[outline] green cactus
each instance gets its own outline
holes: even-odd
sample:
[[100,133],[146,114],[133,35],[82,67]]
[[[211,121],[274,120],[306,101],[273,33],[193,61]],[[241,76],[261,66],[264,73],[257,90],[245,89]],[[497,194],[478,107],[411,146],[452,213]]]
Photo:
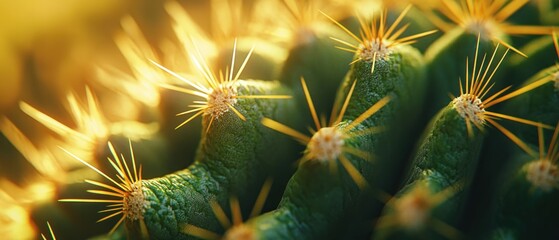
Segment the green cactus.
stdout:
[[[418,7],[397,2],[306,0],[227,0],[201,4],[196,1],[157,3],[162,8],[155,11],[166,19],[157,36],[142,33],[140,23],[128,16],[119,21],[123,31],[115,37],[116,48],[121,52],[129,69],[104,65],[92,66],[99,79],[71,91],[54,107],[41,104],[40,95],[21,100],[14,109],[22,116],[1,113],[2,152],[19,152],[28,162],[0,160],[11,172],[0,167],[0,206],[7,209],[0,219],[8,219],[6,233],[17,232],[10,209],[23,210],[39,230],[55,239],[93,238],[98,239],[440,239],[482,238],[501,239],[557,239],[559,188],[558,150],[559,146],[559,42],[553,28],[553,1],[441,0],[436,3],[413,1]],[[28,179],[49,183],[53,190],[46,200],[26,199],[27,189],[15,187]],[[59,118],[65,110],[71,119]],[[537,39],[523,35],[544,35]],[[210,15],[210,23],[200,19]],[[129,147],[130,154],[119,153]]]

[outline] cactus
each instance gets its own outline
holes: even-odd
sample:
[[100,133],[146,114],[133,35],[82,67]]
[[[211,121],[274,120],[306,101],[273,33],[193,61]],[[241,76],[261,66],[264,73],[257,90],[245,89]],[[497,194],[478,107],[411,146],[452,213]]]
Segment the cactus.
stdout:
[[555,24],[553,1],[440,0],[402,3],[398,1],[260,0],[216,0],[206,3],[169,1],[161,4],[161,27],[155,34],[142,24],[142,17],[122,16],[114,42],[125,63],[125,67],[100,63],[87,67],[94,73],[91,81],[71,87],[60,101],[40,101],[45,96],[24,94],[18,103],[0,115],[0,129],[3,133],[0,204],[6,211],[0,214],[0,235],[14,238],[73,239],[417,239],[473,238],[492,239],[558,239],[559,191],[559,39],[551,24]]

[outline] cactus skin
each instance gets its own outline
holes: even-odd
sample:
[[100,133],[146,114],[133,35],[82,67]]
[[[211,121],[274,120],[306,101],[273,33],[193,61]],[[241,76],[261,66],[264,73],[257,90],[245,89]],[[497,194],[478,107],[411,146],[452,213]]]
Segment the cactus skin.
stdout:
[[[435,170],[441,174],[447,182],[446,184],[451,184],[456,183],[465,179],[472,179],[476,166],[476,160],[478,156],[482,141],[482,136],[479,132],[475,132],[472,136],[468,136],[464,120],[451,105],[446,107],[436,116],[430,129],[426,134],[415,156],[410,170],[409,179],[405,182],[408,184],[417,179],[427,171]],[[440,144],[443,142],[447,144]]]
[[[377,158],[377,164],[382,167],[372,168],[373,182],[381,189],[386,190],[393,189],[396,181],[396,174],[403,165],[412,149],[419,134],[418,129],[421,123],[406,116],[416,116],[420,115],[426,92],[425,64],[421,55],[417,50],[410,46],[398,46],[391,54],[386,61],[376,61],[375,71],[371,75],[371,64],[362,61],[355,63],[348,74],[342,87],[342,92],[346,92],[351,79],[356,79],[357,83],[354,100],[350,104],[346,115],[348,119],[358,116],[360,112],[364,111],[371,102],[376,102],[386,95],[393,98],[390,104],[373,116],[371,120],[365,123],[365,127],[380,126],[386,127],[388,131],[375,135],[371,140],[373,145],[370,150]],[[392,149],[388,146],[399,145],[399,150]]]
[[[214,124],[203,137],[196,160],[193,165],[184,170],[158,178],[143,181],[143,190],[146,200],[144,218],[150,237],[158,239],[186,239],[190,237],[180,231],[183,225],[189,223],[214,231],[218,231],[220,226],[207,203],[211,200],[215,200],[221,204],[226,203],[230,195],[234,194],[242,198],[255,195],[254,191],[268,175],[285,173],[292,162],[285,159],[293,159],[293,144],[288,143],[276,134],[260,125],[260,120],[263,116],[276,117],[288,122],[294,119],[284,113],[292,111],[294,106],[289,102],[282,100],[258,99],[241,99],[236,105],[240,112],[246,117],[246,121],[242,120],[231,111],[227,112],[215,120]],[[276,82],[240,81],[238,87],[239,95],[257,94],[283,94],[290,92]],[[203,125],[207,126],[209,119],[204,117]],[[278,147],[270,148],[277,143]]]

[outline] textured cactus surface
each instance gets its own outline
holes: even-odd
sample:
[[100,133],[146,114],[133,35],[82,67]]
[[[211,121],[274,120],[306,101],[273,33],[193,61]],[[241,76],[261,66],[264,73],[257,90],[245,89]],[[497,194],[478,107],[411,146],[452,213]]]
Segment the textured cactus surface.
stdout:
[[0,29],[0,90],[0,235],[2,239],[465,239],[559,239],[559,27],[559,1],[499,0],[349,1],[321,0],[192,0],[56,3],[52,6],[30,0],[26,3],[0,3],[0,19],[8,24]]

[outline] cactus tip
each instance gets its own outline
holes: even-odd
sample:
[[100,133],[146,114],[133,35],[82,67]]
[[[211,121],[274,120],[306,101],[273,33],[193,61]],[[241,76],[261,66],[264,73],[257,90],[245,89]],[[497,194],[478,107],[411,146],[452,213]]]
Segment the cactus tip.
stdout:
[[316,132],[312,137],[308,144],[308,153],[310,158],[322,161],[328,161],[337,159],[343,151],[344,141],[344,134],[335,127],[323,127]]
[[484,114],[485,112],[482,101],[477,96],[470,94],[463,94],[458,97],[452,100],[453,107],[460,115],[460,116],[468,121],[472,122],[476,125],[480,126],[485,124]]
[[526,180],[536,187],[546,192],[559,188],[559,168],[554,164],[550,161],[544,160],[539,160],[537,161],[532,161],[526,165]]

